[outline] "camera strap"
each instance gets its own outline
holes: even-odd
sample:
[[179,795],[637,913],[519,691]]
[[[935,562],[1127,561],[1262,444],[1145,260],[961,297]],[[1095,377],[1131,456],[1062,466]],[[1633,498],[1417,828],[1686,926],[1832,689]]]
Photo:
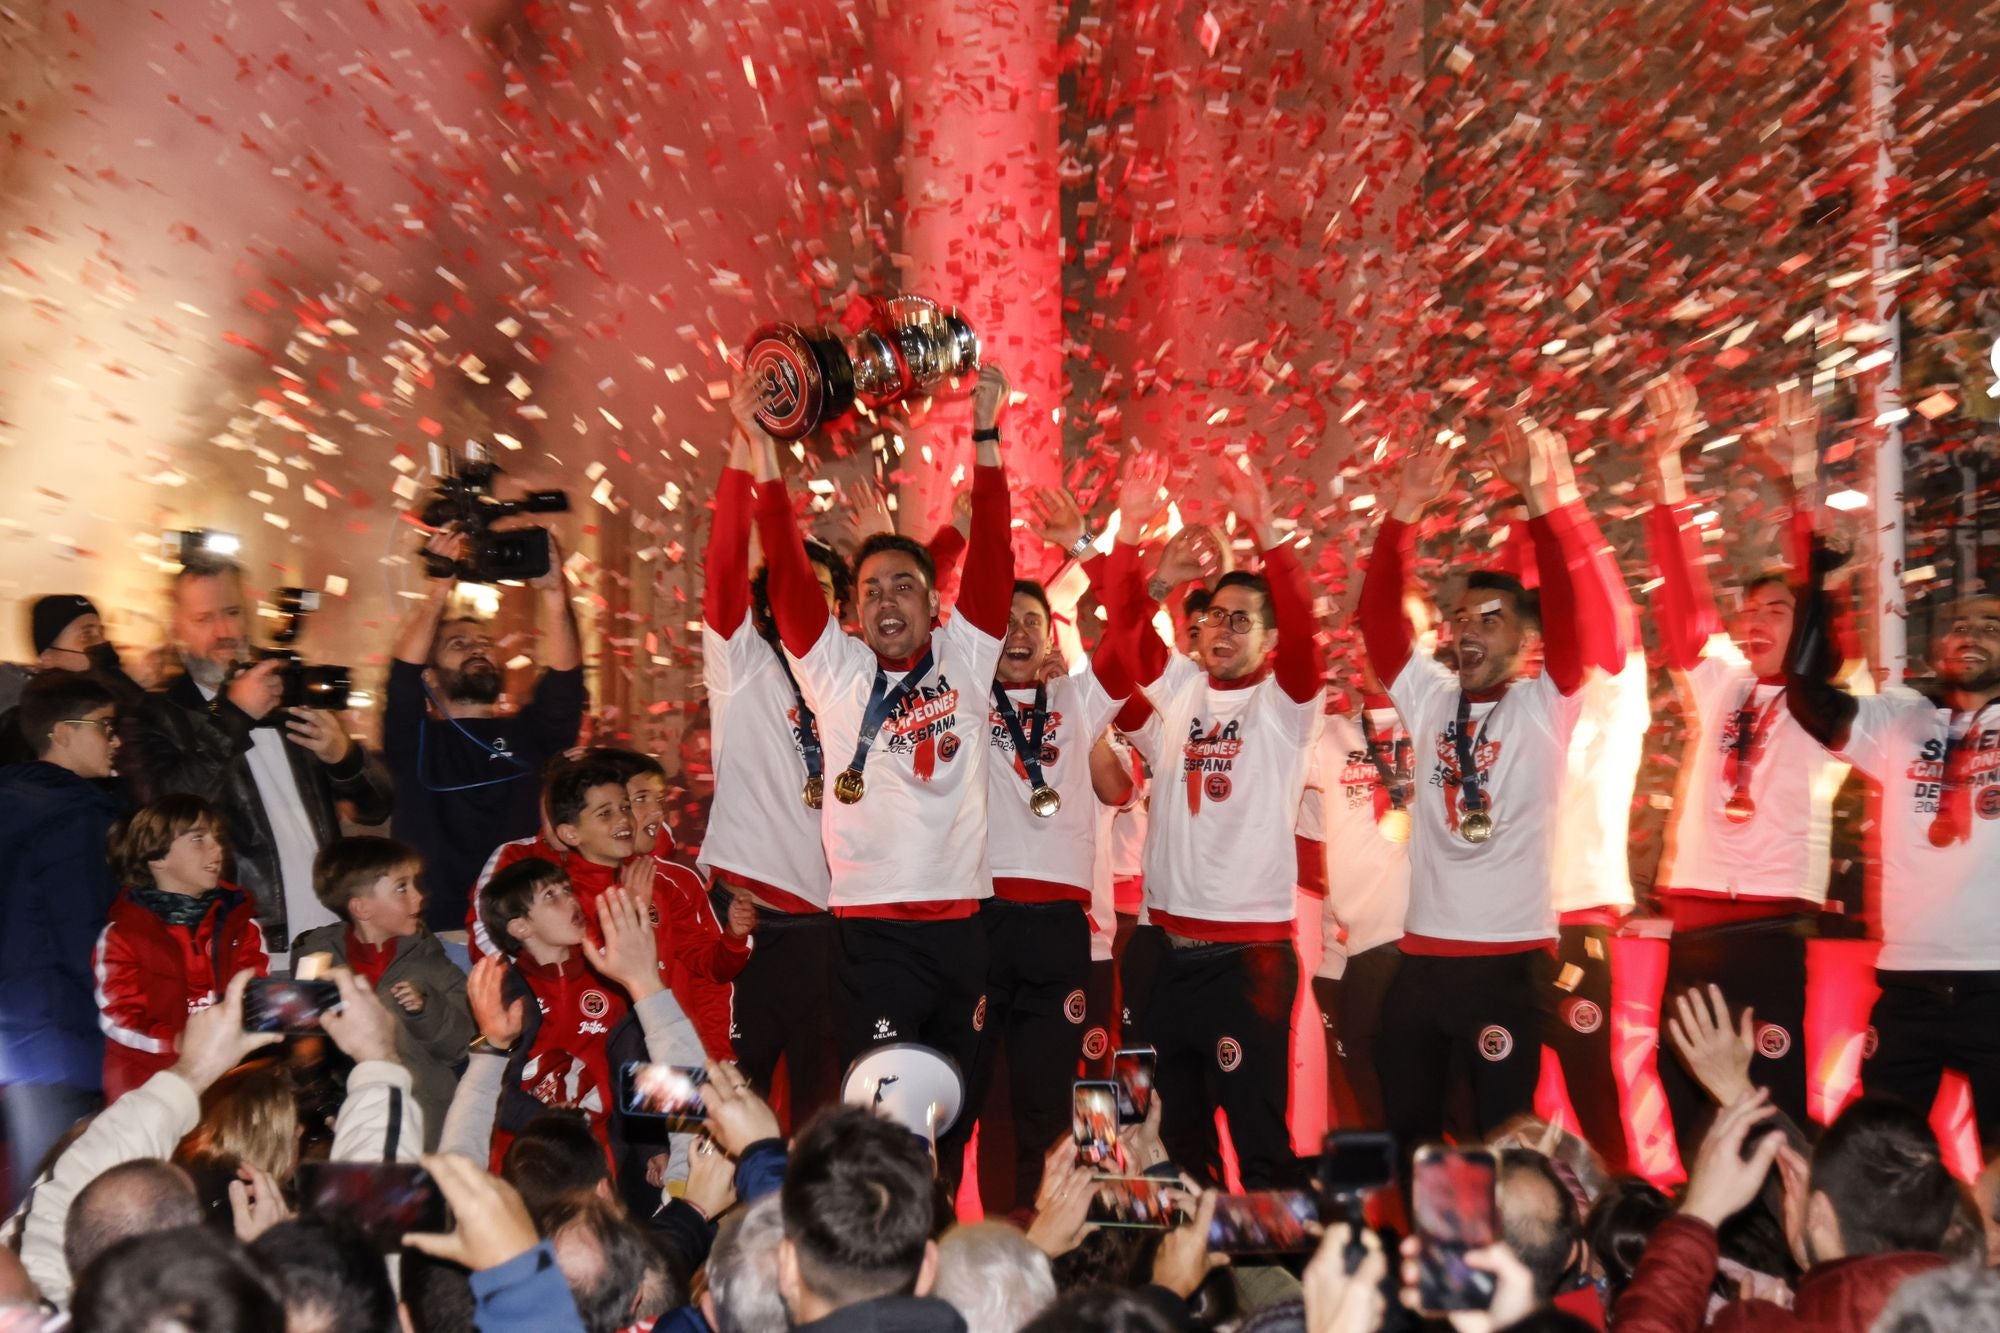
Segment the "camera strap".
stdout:
[[437,794],[467,791],[513,782],[530,773],[530,768],[511,752],[487,742],[472,732],[450,714],[436,694],[430,682],[423,682],[427,697],[443,718],[461,735],[491,760],[503,760],[516,770],[502,776],[470,783],[447,786],[433,785],[427,774],[427,740],[429,729],[427,718],[419,730],[416,768],[419,782],[427,791]]

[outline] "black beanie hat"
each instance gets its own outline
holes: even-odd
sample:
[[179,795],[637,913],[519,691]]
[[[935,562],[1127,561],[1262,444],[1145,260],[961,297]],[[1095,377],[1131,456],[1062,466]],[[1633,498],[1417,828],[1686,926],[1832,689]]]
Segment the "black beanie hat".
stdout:
[[34,651],[37,656],[46,651],[68,627],[83,616],[97,613],[97,609],[89,599],[77,594],[57,594],[42,597],[33,604],[31,611],[31,637]]

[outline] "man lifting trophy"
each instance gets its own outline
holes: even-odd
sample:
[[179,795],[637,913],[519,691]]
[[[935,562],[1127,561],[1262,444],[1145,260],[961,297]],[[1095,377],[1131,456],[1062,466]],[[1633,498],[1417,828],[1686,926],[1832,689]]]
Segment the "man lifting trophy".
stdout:
[[947,378],[968,376],[979,368],[979,342],[964,318],[919,295],[867,299],[845,330],[779,323],[763,326],[753,334],[745,353],[747,375],[759,388],[758,422],[776,439],[793,441],[851,410],[857,402],[872,410],[935,391]]

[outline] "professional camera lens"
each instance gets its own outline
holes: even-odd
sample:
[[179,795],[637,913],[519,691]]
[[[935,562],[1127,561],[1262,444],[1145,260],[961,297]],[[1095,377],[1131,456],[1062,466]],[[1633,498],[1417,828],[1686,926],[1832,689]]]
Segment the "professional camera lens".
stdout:
[[490,531],[479,534],[471,544],[465,564],[471,571],[473,581],[490,583],[507,580],[526,581],[547,575],[552,567],[547,529],[533,528],[524,530]]

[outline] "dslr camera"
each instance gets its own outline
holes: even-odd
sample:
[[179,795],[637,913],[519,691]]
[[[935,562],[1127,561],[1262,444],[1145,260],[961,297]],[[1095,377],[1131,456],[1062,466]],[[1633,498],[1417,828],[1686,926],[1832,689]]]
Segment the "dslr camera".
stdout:
[[562,490],[528,491],[520,499],[502,500],[494,497],[494,482],[502,471],[478,444],[468,444],[464,461],[451,470],[440,469],[437,484],[420,517],[432,530],[453,526],[467,537],[466,555],[454,563],[425,550],[423,554],[428,573],[434,578],[454,577],[463,582],[490,584],[505,581],[527,581],[549,574],[551,561],[547,528],[531,527],[494,531],[493,522],[516,515],[567,512],[570,500]]
[[307,616],[320,608],[319,591],[289,587],[278,589],[275,600],[284,622],[273,637],[273,646],[255,650],[256,660],[283,662],[277,674],[283,688],[277,709],[266,715],[262,725],[279,726],[285,709],[300,708],[337,712],[348,709],[352,674],[347,666],[306,663],[293,646],[302,634]]

